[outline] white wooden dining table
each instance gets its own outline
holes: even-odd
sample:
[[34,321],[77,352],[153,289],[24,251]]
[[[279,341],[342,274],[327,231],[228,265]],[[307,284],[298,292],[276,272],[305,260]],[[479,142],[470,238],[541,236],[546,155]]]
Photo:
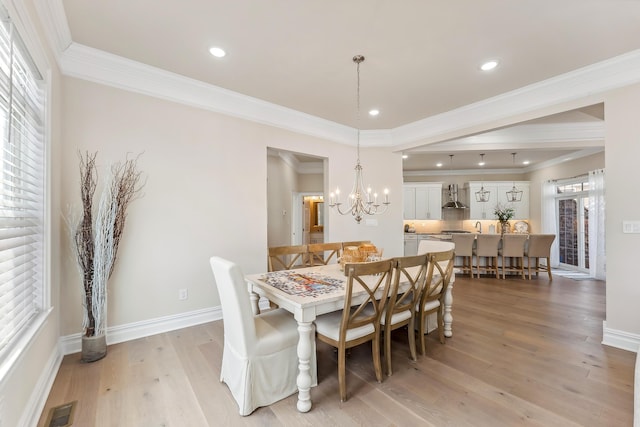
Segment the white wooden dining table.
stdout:
[[[312,406],[310,391],[312,385],[311,359],[312,351],[315,351],[315,329],[313,323],[318,316],[343,309],[345,294],[346,277],[338,264],[325,265],[278,272],[247,275],[246,278],[251,298],[254,314],[259,314],[259,297],[263,297],[292,313],[298,324],[299,339],[297,349],[299,368],[297,379],[298,394],[297,409],[301,412],[308,412]],[[445,295],[444,310],[444,328],[446,337],[452,337],[452,306],[453,300],[452,291],[455,273]],[[365,291],[355,283],[353,293],[353,304],[359,304],[365,297]],[[434,325],[431,330],[435,327],[435,319],[430,319],[428,326]]]

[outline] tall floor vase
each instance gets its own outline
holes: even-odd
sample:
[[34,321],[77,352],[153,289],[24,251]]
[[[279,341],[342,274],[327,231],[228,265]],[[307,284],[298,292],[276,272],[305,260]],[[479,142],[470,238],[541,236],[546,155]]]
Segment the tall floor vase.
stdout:
[[81,361],[87,363],[94,362],[101,359],[105,357],[107,352],[106,335],[102,334],[98,335],[89,337],[83,335],[82,340]]

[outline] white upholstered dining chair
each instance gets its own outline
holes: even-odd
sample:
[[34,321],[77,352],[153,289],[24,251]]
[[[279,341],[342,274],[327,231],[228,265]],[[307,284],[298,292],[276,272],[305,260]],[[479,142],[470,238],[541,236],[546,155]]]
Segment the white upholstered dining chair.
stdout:
[[[249,415],[258,407],[269,405],[297,392],[296,378],[298,373],[297,345],[299,336],[296,322],[291,314],[283,309],[275,309],[256,316],[253,315],[247,286],[242,272],[239,266],[227,260],[213,256],[210,261],[221,302],[224,326],[224,343],[220,381],[226,383],[238,405],[240,415]],[[315,350],[311,353],[311,366],[312,384],[317,383]]]

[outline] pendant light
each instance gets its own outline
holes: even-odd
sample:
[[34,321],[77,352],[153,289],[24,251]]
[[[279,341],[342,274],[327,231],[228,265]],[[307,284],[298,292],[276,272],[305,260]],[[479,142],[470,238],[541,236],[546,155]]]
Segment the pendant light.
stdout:
[[373,192],[369,186],[365,189],[360,158],[360,131],[359,127],[360,111],[360,64],[366,59],[361,55],[355,55],[352,60],[356,64],[357,80],[357,90],[356,94],[357,108],[357,154],[353,187],[348,197],[348,204],[344,211],[341,207],[343,203],[340,200],[340,192],[338,187],[334,192],[330,194],[330,202],[329,206],[336,209],[341,215],[351,214],[359,225],[365,215],[375,215],[384,213],[390,204],[388,188],[384,190],[384,201],[378,202],[378,192]]
[[[520,202],[522,199],[523,192],[522,190],[518,190],[515,185],[515,181],[514,180],[513,185],[511,190],[506,192],[507,200],[509,202]],[[513,162],[514,167],[515,165],[515,159],[516,153],[510,153],[512,154]]]
[[[476,201],[479,202],[484,203],[489,202],[490,196],[490,192],[489,190],[485,190],[484,188],[483,181],[481,184],[481,188],[479,191],[475,192]],[[484,166],[485,162],[484,161],[484,154],[480,154],[481,160],[479,164],[480,166]]]

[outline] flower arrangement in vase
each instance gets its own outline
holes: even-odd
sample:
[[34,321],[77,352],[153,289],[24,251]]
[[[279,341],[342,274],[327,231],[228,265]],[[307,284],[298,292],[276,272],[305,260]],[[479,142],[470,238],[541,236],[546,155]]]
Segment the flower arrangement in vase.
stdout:
[[509,221],[513,218],[515,214],[515,210],[510,207],[504,207],[498,203],[494,210],[494,214],[499,221],[500,229],[501,234],[508,233],[509,231]]

